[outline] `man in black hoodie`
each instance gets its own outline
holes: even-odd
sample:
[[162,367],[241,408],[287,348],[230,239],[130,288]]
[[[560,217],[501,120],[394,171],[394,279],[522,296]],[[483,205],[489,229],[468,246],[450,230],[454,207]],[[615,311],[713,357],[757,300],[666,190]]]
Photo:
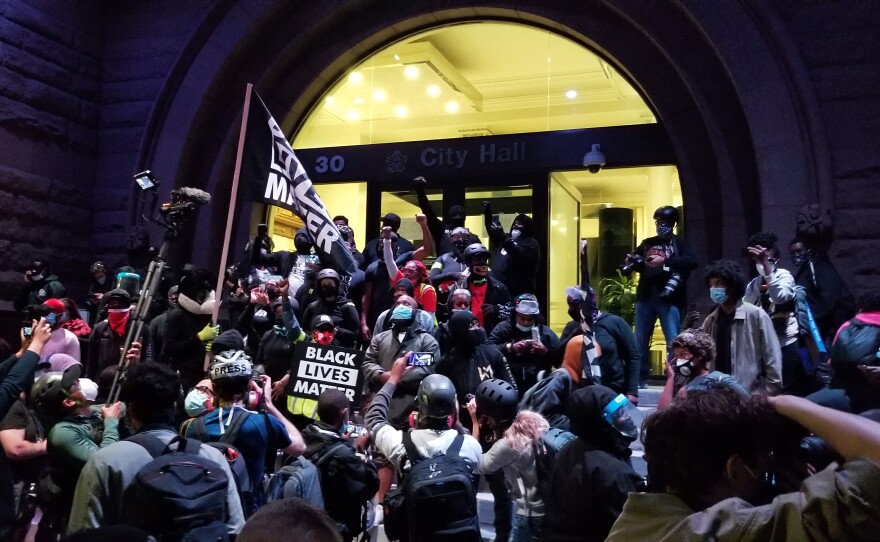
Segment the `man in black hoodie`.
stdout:
[[537,291],[536,282],[537,269],[541,258],[540,246],[534,235],[534,223],[531,217],[525,214],[520,214],[515,217],[509,234],[505,234],[501,225],[493,219],[489,202],[484,202],[484,219],[494,253],[492,257],[492,277],[504,283],[507,287],[512,298],[524,293],[533,293]]
[[[432,206],[425,191],[428,182],[424,177],[418,176],[413,181],[421,212],[427,217],[427,224],[435,243],[437,256],[451,252],[456,248],[452,233],[453,229],[465,228],[466,210],[462,205],[453,205],[449,206],[443,221],[439,219]],[[479,243],[481,239],[468,231],[462,248],[474,243]]]
[[630,419],[628,423],[621,414],[634,413],[630,402],[607,387],[595,385],[582,388],[572,393],[567,408],[571,431],[578,437],[565,445],[556,455],[547,486],[543,535],[544,542],[602,541],[606,538],[614,522],[620,514],[629,493],[642,490],[643,480],[631,467],[629,445],[637,436],[638,421]]
[[304,456],[317,466],[321,474],[321,485],[326,511],[336,523],[344,540],[351,540],[364,530],[363,509],[365,503],[373,497],[378,489],[378,473],[374,464],[367,461],[365,456],[356,452],[352,444],[355,438],[366,440],[366,436],[352,434],[353,427],[348,425],[350,405],[346,395],[338,389],[327,389],[318,397],[317,412],[320,420],[309,425],[302,433],[306,446]]
[[474,394],[480,383],[490,379],[501,379],[515,386],[511,373],[504,356],[496,345],[487,344],[487,335],[474,315],[469,310],[453,313],[448,324],[452,347],[442,358],[435,368],[436,373],[447,376],[453,383],[457,392],[460,409],[459,418],[463,421],[470,420],[467,410],[468,396]]
[[335,270],[327,268],[318,272],[315,278],[318,298],[306,307],[302,317],[303,323],[308,327],[304,329],[307,333],[311,331],[311,323],[315,316],[323,314],[328,315],[332,318],[336,329],[335,337],[339,345],[350,348],[354,348],[358,335],[359,315],[353,302],[340,294],[340,276]]

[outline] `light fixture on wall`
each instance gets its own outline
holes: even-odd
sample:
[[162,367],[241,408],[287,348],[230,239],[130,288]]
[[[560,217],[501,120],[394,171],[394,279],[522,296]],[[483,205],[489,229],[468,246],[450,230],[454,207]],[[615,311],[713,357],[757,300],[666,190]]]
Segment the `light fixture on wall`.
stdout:
[[592,150],[585,154],[583,161],[583,165],[587,168],[589,172],[594,174],[599,172],[604,166],[606,162],[605,160],[605,156],[600,150],[600,144],[592,144]]

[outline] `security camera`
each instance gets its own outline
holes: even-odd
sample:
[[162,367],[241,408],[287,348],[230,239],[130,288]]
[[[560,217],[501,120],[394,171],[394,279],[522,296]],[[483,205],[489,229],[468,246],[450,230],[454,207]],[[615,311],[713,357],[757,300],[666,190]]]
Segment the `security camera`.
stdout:
[[605,155],[600,150],[600,144],[592,144],[592,150],[586,154],[583,159],[583,165],[587,168],[589,172],[594,174],[599,172],[605,164]]

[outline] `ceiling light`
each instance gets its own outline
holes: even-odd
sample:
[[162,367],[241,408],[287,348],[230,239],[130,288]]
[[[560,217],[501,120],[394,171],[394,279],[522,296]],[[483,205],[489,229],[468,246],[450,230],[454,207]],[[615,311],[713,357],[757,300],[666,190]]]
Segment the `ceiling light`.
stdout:
[[409,65],[404,68],[404,75],[409,79],[417,79],[419,76],[419,70],[418,66],[413,65]]
[[373,99],[378,102],[382,102],[386,100],[387,98],[387,92],[382,89],[377,89],[373,91],[372,96]]
[[445,111],[448,113],[457,113],[459,110],[459,103],[456,101],[450,101],[445,104]]
[[327,96],[325,100],[325,105],[329,107],[331,107],[335,104],[335,100],[333,96]]
[[439,86],[435,84],[431,84],[426,87],[426,92],[428,96],[436,98],[436,97],[440,96],[441,92],[441,90]]
[[394,54],[393,56],[394,60],[399,61],[400,61],[400,56],[398,54]]
[[360,113],[356,110],[349,110],[346,114],[346,120],[353,122],[360,120]]
[[359,84],[363,82],[363,75],[359,72],[354,72],[350,73],[349,78],[349,82],[356,84]]
[[573,99],[577,97],[577,91],[575,90],[569,90],[565,92],[565,97],[569,99]]
[[408,109],[404,106],[400,105],[402,106],[396,106],[394,109],[394,114],[398,117],[406,117],[408,114]]

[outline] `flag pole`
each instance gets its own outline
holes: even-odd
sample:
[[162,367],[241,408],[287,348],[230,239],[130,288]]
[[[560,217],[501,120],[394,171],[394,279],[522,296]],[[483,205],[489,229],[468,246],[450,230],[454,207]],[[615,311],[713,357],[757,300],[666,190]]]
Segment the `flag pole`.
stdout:
[[[236,208],[238,188],[241,168],[244,144],[246,137],[250,104],[253,86],[249,82],[246,87],[246,91],[236,158],[225,232],[218,279],[215,291],[217,297],[212,315],[212,322],[216,324],[222,299],[222,294],[233,222],[234,215]],[[205,369],[207,370],[207,356]]]

